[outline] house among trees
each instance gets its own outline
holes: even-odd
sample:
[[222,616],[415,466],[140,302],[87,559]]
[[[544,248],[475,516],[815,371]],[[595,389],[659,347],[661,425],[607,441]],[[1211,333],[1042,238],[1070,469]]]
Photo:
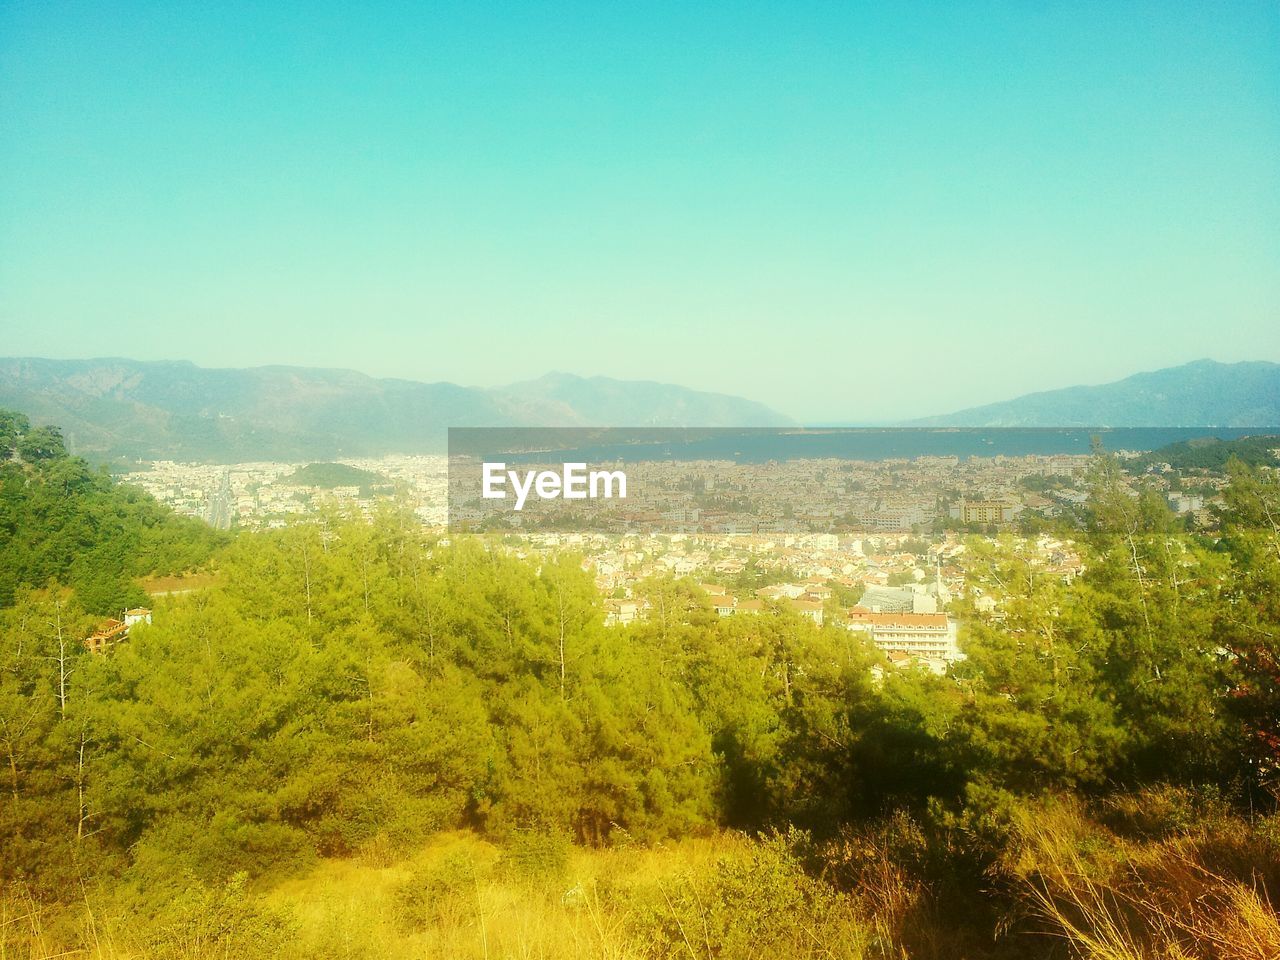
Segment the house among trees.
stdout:
[[632,623],[639,618],[639,605],[637,601],[628,599],[609,599],[604,602],[605,610],[605,625],[624,624]]
[[110,618],[102,622],[94,632],[84,639],[83,644],[92,653],[102,653],[112,646],[128,638],[130,628],[140,621],[148,624],[152,623],[152,611],[147,608],[133,608],[124,612],[121,619]]
[[91,653],[100,653],[127,637],[129,628],[123,621],[115,619],[108,619],[99,625],[97,629],[84,640],[84,644]]
[[140,607],[126,610],[123,615],[123,621],[128,628],[139,622],[144,622],[148,624],[152,623],[152,611],[148,608],[142,608]]

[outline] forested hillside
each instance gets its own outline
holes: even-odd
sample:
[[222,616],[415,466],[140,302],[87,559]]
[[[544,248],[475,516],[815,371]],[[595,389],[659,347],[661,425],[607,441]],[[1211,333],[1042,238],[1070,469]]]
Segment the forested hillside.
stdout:
[[1233,458],[1251,466],[1275,466],[1280,461],[1274,452],[1280,449],[1280,435],[1272,433],[1227,440],[1211,437],[1199,438],[1171,444],[1149,452],[1131,461],[1130,469],[1139,470],[1166,464],[1177,470],[1223,470]]
[[134,580],[150,573],[181,573],[204,562],[225,538],[198,521],[177,516],[143,492],[115,483],[106,472],[94,470],[82,459],[68,455],[59,429],[49,426],[32,428],[24,415],[0,409],[0,607],[11,605],[20,590],[57,583],[74,589],[79,605],[91,613],[108,616],[146,599]]
[[329,463],[311,463],[298,468],[286,478],[286,482],[301,486],[309,486],[329,489],[340,486],[352,486],[366,488],[378,484],[390,484],[389,480],[380,474],[341,463]]
[[[1280,496],[1275,479],[1238,467],[1229,493],[1226,537],[1217,545],[1178,534],[1159,499],[1126,496],[1114,462],[1099,460],[1089,512],[1088,575],[1073,584],[1037,575],[1013,542],[973,543],[973,577],[1007,591],[1006,619],[972,623],[964,642],[970,658],[949,677],[879,668],[881,655],[835,624],[822,628],[780,607],[757,617],[718,618],[699,589],[678,580],[648,583],[649,619],[626,627],[605,627],[593,585],[574,556],[522,561],[494,541],[432,542],[410,518],[387,511],[373,525],[333,520],[237,539],[219,555],[220,586],[158,605],[156,621],[104,656],[81,653],[55,626],[75,619],[82,602],[53,590],[22,591],[1,622],[0,721],[4,910],[29,920],[2,933],[17,950],[91,949],[110,956],[418,956],[430,943],[451,956],[513,955],[651,957],[1030,957],[1083,956],[1270,956],[1222,947],[1233,931],[1274,947],[1279,929],[1268,899],[1280,881],[1280,827],[1273,794],[1280,753],[1276,636],[1280,623]],[[272,892],[322,872],[338,862],[384,892],[351,916]],[[103,917],[96,947],[82,925],[86,904]],[[22,476],[44,439],[22,432]],[[1097,952],[1094,934],[1132,945],[1132,952]],[[365,930],[357,949],[339,927]]]

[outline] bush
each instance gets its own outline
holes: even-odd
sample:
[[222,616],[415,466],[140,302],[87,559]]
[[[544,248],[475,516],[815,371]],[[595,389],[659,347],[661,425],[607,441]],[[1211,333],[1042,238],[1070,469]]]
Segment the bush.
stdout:
[[657,958],[718,958],[722,960],[751,960],[763,956],[798,958],[861,958],[869,955],[875,943],[870,926],[857,915],[854,901],[824,881],[808,876],[792,851],[794,837],[777,835],[746,848],[742,854],[720,859],[712,871],[686,875],[661,885],[647,908],[641,903],[632,913],[635,937],[650,944],[651,955]]
[[471,911],[483,874],[488,872],[468,850],[456,850],[430,865],[416,869],[397,891],[395,897],[395,911],[398,922],[411,929],[422,929],[444,921],[457,921]]
[[548,886],[563,882],[567,875],[571,845],[569,838],[565,835],[554,831],[518,830],[513,833],[499,862],[499,868],[506,879],[530,886]]
[[1132,792],[1121,793],[1108,798],[1102,803],[1100,818],[1104,824],[1123,834],[1144,839],[1160,839],[1175,835],[1186,834],[1209,825],[1220,824],[1230,819],[1230,807],[1216,786],[1180,786],[1160,784]]
[[288,913],[268,907],[248,892],[246,874],[232,876],[223,886],[211,889],[199,884],[192,885],[181,895],[169,904],[146,941],[147,956],[156,960],[197,960],[234,957],[240,960],[275,960],[293,940],[296,929],[295,921]]

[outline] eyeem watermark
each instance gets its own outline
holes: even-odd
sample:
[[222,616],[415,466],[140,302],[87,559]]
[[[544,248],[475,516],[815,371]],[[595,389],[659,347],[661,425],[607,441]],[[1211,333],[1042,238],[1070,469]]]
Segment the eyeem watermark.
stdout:
[[505,462],[483,462],[482,467],[482,499],[508,499],[508,485],[514,496],[514,510],[522,510],[531,492],[543,500],[563,499],[568,500],[626,498],[626,473],[620,470],[588,471],[585,462],[564,463],[561,471],[547,470],[508,470]]

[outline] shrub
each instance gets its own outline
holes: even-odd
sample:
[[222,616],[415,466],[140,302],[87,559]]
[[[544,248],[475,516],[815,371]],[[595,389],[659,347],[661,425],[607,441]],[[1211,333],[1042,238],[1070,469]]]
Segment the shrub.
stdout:
[[498,865],[505,878],[531,886],[548,886],[562,882],[567,875],[571,843],[566,835],[549,830],[517,830],[511,835]]
[[470,913],[485,869],[467,850],[459,850],[447,854],[437,861],[413,871],[411,875],[398,889],[395,896],[395,910],[398,921],[409,928],[422,929],[444,921],[456,921]]
[[1135,791],[1117,794],[1107,798],[1101,805],[1100,818],[1104,824],[1123,834],[1143,838],[1159,839],[1178,834],[1185,834],[1212,824],[1220,824],[1230,819],[1230,807],[1216,786],[1183,786],[1160,784]]
[[289,913],[268,907],[247,891],[247,876],[241,872],[219,887],[209,888],[196,883],[169,904],[146,940],[146,955],[157,960],[197,960],[232,957],[242,960],[274,960],[292,941],[297,927]]
[[824,881],[807,875],[792,850],[793,839],[777,834],[733,856],[719,860],[712,871],[686,875],[660,885],[648,905],[638,904],[631,914],[637,938],[650,943],[651,955],[658,958],[714,958],[733,960],[771,956],[794,958],[861,958],[868,955],[874,943],[869,928],[856,913],[854,901]]

